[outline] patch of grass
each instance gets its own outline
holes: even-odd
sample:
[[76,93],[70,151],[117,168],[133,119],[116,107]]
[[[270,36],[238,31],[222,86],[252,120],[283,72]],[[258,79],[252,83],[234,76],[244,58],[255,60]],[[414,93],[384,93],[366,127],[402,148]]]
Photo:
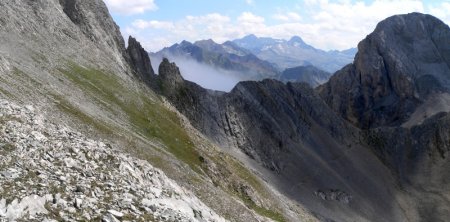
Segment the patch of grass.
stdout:
[[246,168],[240,163],[237,161],[232,159],[227,161],[227,164],[232,168],[234,173],[236,173],[239,177],[245,181],[262,196],[267,197],[264,185]]
[[73,116],[82,122],[90,125],[101,132],[106,134],[108,135],[112,135],[113,133],[112,129],[105,124],[98,120],[97,120],[90,116],[85,113],[73,105],[63,98],[59,96],[54,96],[54,98],[57,102],[57,106],[60,110]]
[[0,125],[4,125],[6,122],[10,121],[14,121],[22,123],[22,120],[17,117],[11,116],[3,116],[1,117],[0,118]]
[[284,222],[286,220],[282,213],[280,213],[278,209],[269,209],[265,207],[258,206],[246,192],[240,189],[240,185],[250,186],[253,190],[255,192],[266,201],[272,199],[268,193],[267,189],[261,182],[250,170],[245,167],[237,160],[233,158],[226,156],[222,154],[218,154],[218,155],[212,158],[214,162],[223,165],[222,167],[229,169],[233,174],[239,178],[238,180],[232,179],[226,187],[220,186],[224,189],[229,193],[241,199],[244,204],[250,209],[254,210],[258,214],[265,217],[269,218],[275,221]]
[[250,198],[246,197],[242,197],[240,198],[244,200],[244,202],[247,206],[248,207],[253,210],[258,214],[265,217],[269,218],[275,221],[281,222],[285,222],[286,220],[284,216],[280,213],[279,212],[261,207],[255,204]]
[[[12,94],[1,88],[0,89],[0,94],[2,94],[6,97],[9,98],[14,98],[14,96]],[[1,77],[0,80],[2,80]]]
[[[126,116],[135,131],[142,136],[152,141],[156,140],[164,144],[168,151],[198,172],[200,164],[199,156],[189,136],[183,128],[177,114],[164,107],[161,101],[154,102],[138,89],[131,89],[127,88],[119,81],[118,77],[101,70],[83,67],[73,63],[69,63],[67,68],[58,70],[75,84],[80,87],[106,106],[113,106],[120,109]],[[76,111],[75,115],[79,116],[87,122],[92,122],[83,112]],[[74,112],[72,107],[65,103],[68,112]]]
[[5,143],[7,144],[2,144],[0,148],[0,154],[5,155],[15,150],[16,149],[15,145],[10,143]]
[[32,78],[26,74],[21,70],[15,67],[13,67],[13,71],[12,71],[14,76],[17,77],[21,78],[25,81],[27,81],[33,85],[34,87],[41,88],[43,87],[42,83],[39,82]]
[[40,64],[48,63],[49,62],[47,58],[41,53],[37,52],[33,52],[33,54],[31,56],[32,59],[35,63]]
[[264,207],[260,206],[257,205],[249,196],[242,192],[234,191],[233,191],[244,203],[247,207],[253,210],[258,214],[265,217],[269,218],[275,221],[281,222],[285,222],[286,220],[282,213],[272,209],[268,209]]

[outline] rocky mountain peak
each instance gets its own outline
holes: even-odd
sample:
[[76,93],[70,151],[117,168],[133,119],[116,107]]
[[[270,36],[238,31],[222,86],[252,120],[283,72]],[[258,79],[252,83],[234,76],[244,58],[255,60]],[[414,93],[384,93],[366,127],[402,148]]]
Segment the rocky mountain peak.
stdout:
[[[373,74],[380,75],[385,71],[385,76],[391,79],[392,90],[401,97],[411,97],[422,98],[430,92],[434,90],[442,90],[442,87],[449,88],[449,82],[450,46],[447,41],[450,36],[450,29],[443,22],[432,16],[418,13],[413,13],[409,14],[393,16],[379,23],[374,32],[361,42],[358,47],[360,51],[355,60],[357,68],[365,71],[361,74],[369,76]],[[423,85],[421,80],[428,79],[434,83]]]
[[167,86],[171,89],[176,89],[179,85],[183,84],[184,80],[181,74],[179,69],[175,63],[171,63],[167,58],[163,58],[163,59],[159,67],[159,71],[158,71],[161,81],[165,84],[170,84]]
[[423,101],[433,94],[450,91],[450,45],[447,41],[450,37],[450,30],[448,26],[433,16],[417,13],[393,16],[379,23],[374,31],[358,44],[358,52],[353,63],[337,72],[329,82],[319,90],[328,104],[353,123],[364,128],[369,128],[384,125],[398,125],[405,121]]
[[152,68],[150,59],[148,54],[138,41],[134,38],[130,36],[128,40],[128,46],[127,51],[130,58],[130,61],[134,70],[139,77],[143,80],[147,82],[152,82],[155,77],[155,74],[153,68]]
[[178,45],[184,46],[182,45],[192,45],[192,43],[188,41],[184,40]]
[[298,43],[305,44],[305,43],[301,37],[297,36],[293,36],[289,41],[291,43]]
[[203,40],[197,41],[193,44],[205,50],[220,51],[224,50],[223,49],[221,45],[215,42],[211,39],[207,39],[209,40]]
[[194,44],[199,45],[203,44],[206,45],[213,45],[217,44],[216,42],[211,39],[206,39],[208,40],[200,40],[195,42]]
[[242,40],[256,40],[259,38],[255,35],[253,34],[249,34],[251,35],[248,35],[242,38]]
[[295,47],[299,47],[312,50],[316,50],[315,48],[311,46],[304,42],[302,38],[298,36],[294,36],[287,42],[290,46],[291,45]]

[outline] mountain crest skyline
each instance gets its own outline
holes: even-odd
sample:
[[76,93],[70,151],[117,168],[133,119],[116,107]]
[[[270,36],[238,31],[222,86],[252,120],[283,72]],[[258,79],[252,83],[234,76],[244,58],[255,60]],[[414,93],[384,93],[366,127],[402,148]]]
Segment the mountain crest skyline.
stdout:
[[[191,41],[189,40],[182,40],[173,44],[169,46],[167,45],[162,47],[159,51],[160,51],[171,46],[178,44],[184,44],[189,43],[194,44],[200,42],[204,42],[206,41],[211,43],[222,44],[229,42],[244,41],[257,41],[264,42],[268,44],[281,43],[281,42],[298,43],[303,46],[309,47],[328,52],[344,52],[353,50],[357,49],[357,45],[354,46],[347,49],[340,50],[334,49],[325,50],[318,48],[315,47],[305,42],[302,37],[298,35],[294,35],[288,38],[275,38],[264,36],[258,36],[254,34],[249,34],[239,38],[238,38],[230,40],[220,41],[216,41],[212,38],[199,39]],[[154,53],[154,51],[150,50],[146,50],[149,52]]]

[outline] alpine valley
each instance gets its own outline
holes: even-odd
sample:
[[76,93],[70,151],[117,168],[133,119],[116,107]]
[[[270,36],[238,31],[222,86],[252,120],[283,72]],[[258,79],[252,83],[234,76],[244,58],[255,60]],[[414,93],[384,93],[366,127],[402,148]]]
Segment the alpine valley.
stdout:
[[[221,44],[206,40],[190,43],[185,41],[149,55],[135,38],[129,36],[127,45],[103,0],[7,0],[0,3],[0,221],[241,221],[246,222],[269,221],[447,221],[450,216],[450,27],[431,15],[414,13],[392,16],[380,22],[372,33],[360,42],[357,49],[341,51],[323,51],[308,45],[299,37],[281,40],[251,36]],[[180,57],[227,71],[241,81],[226,92],[207,89],[184,78],[176,62]]]

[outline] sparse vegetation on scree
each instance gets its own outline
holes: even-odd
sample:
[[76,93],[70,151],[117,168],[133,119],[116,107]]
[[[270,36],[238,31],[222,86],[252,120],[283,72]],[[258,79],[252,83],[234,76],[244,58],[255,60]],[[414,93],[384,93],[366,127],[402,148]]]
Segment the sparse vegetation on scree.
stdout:
[[[98,103],[113,112],[117,112],[111,108],[112,104],[120,108],[120,111],[124,113],[132,126],[138,134],[150,140],[157,140],[166,147],[168,151],[188,165],[194,170],[200,173],[202,167],[201,156],[195,148],[193,143],[184,129],[177,114],[164,107],[157,97],[153,98],[145,97],[142,93],[125,88],[119,81],[116,76],[107,74],[108,72],[96,69],[83,67],[69,61],[67,67],[58,69],[62,74],[84,90],[97,100]],[[89,124],[98,130],[107,134],[115,134],[114,127],[106,123],[96,119],[88,115],[61,97],[54,96],[58,103],[59,108],[83,122]],[[222,187],[229,190],[234,195],[243,201],[245,205],[259,214],[277,221],[283,222],[285,219],[282,214],[275,210],[268,209],[257,205],[250,198],[227,187]],[[246,169],[234,160],[230,159],[225,162],[234,170],[238,177],[244,180],[260,194],[264,195],[265,189],[258,179]],[[159,161],[149,157],[151,162]],[[142,154],[144,157],[149,155]]]

